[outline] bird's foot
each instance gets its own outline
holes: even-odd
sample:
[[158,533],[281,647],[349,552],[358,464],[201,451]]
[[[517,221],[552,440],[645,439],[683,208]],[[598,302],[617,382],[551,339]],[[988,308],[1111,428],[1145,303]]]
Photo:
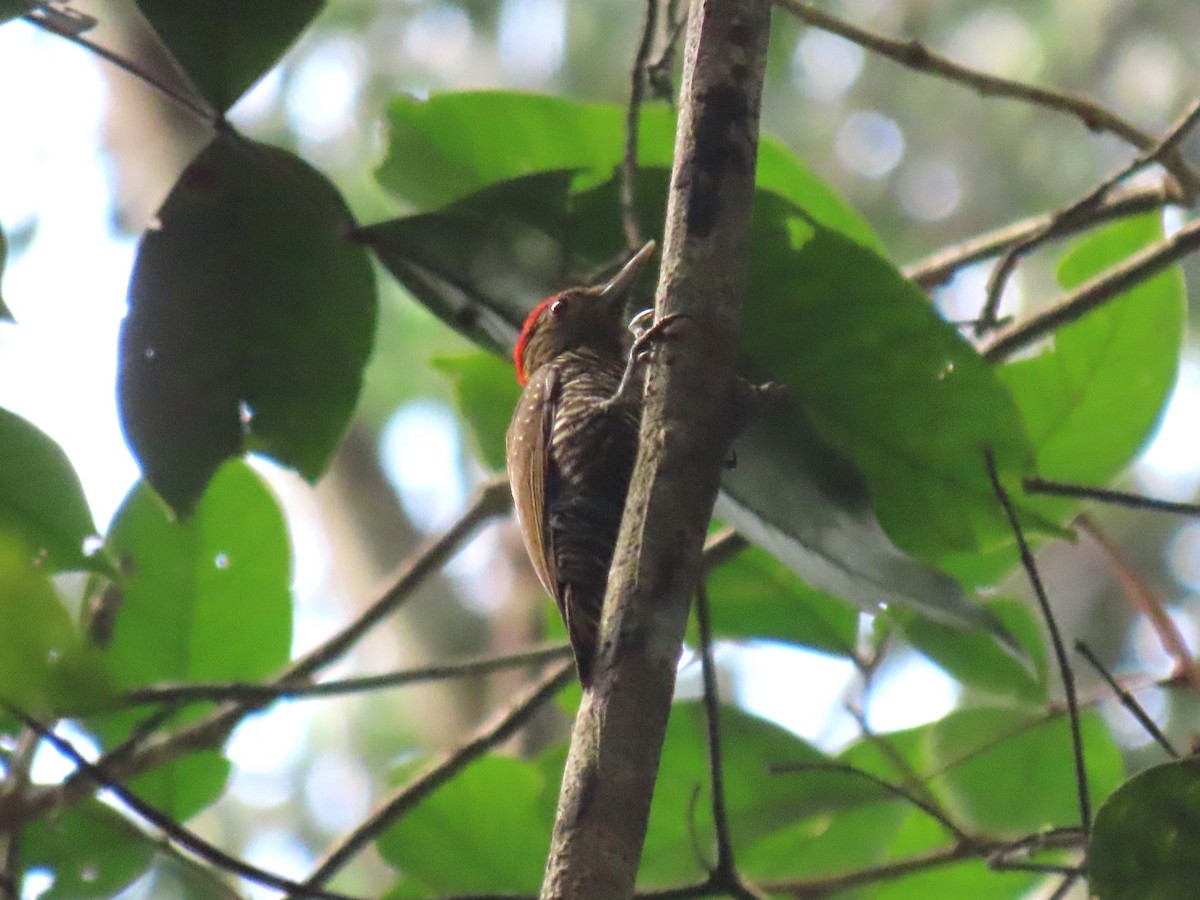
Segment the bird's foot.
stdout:
[[682,314],[671,314],[653,322],[654,311],[649,309],[640,313],[631,320],[629,327],[634,339],[618,389],[609,401],[610,407],[633,402],[639,398],[641,386],[637,379],[644,373],[645,367],[655,349],[689,318]]

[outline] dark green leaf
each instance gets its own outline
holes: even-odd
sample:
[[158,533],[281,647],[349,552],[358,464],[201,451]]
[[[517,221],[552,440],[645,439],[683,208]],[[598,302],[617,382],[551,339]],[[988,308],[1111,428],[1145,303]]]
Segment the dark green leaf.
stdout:
[[494,470],[503,471],[505,467],[505,436],[510,418],[520,393],[513,368],[490,354],[478,353],[451,357],[441,357],[433,360],[433,365],[452,380],[459,410],[470,425],[484,462]]
[[714,633],[719,637],[733,639],[764,638],[780,640],[811,647],[834,655],[849,656],[853,654],[857,630],[858,613],[844,602],[808,587],[789,569],[764,551],[751,547],[707,575],[708,590],[713,600],[712,611]]
[[27,869],[44,868],[54,872],[54,883],[48,892],[38,895],[46,900],[99,900],[115,896],[149,867],[156,849],[155,844],[135,826],[113,809],[96,800],[88,799],[70,809],[36,819],[24,830],[21,843],[21,858]]
[[785,381],[818,429],[864,472],[880,522],[899,545],[921,557],[934,558],[953,550],[975,550],[1011,537],[987,477],[982,449],[991,448],[1000,472],[1019,476],[1032,464],[1033,454],[1015,403],[990,366],[933,309],[924,295],[886,260],[844,236],[809,220],[804,212],[774,197],[758,196],[742,347],[754,376]]
[[119,393],[123,427],[149,481],[177,512],[188,513],[221,462],[247,449],[263,453],[315,480],[327,465],[354,408],[373,335],[376,311],[373,277],[366,251],[341,234],[351,218],[339,194],[323,176],[286,151],[219,135],[182,175],[160,213],[160,226],[143,237],[130,289],[130,312],[122,324]]
[[953,677],[974,688],[1000,695],[1005,695],[1027,702],[1039,703],[1045,700],[1045,647],[1040,628],[1025,603],[1014,600],[994,600],[981,605],[992,612],[1019,642],[1023,659],[1031,662],[1032,669],[996,644],[989,636],[952,629],[907,610],[895,609],[890,616],[900,627],[908,641]]
[[108,566],[102,557],[85,557],[84,541],[96,534],[96,528],[78,477],[67,456],[55,441],[27,421],[4,409],[0,409],[0,516],[0,529],[18,534],[46,558],[44,564],[52,571],[88,568],[102,571]]
[[177,523],[145,484],[135,487],[116,514],[108,540],[128,574],[107,653],[111,666],[125,687],[170,680],[254,680],[265,676],[287,661],[291,640],[290,550],[282,514],[272,494],[253,471],[241,462],[226,463],[210,484],[192,519]]
[[1092,832],[1088,855],[1089,886],[1093,894],[1101,900],[1181,900],[1197,895],[1197,849],[1200,845],[1200,760],[1192,758],[1162,764],[1140,773],[1119,788],[1098,811]]
[[18,535],[0,529],[0,698],[28,713],[39,715],[86,711],[106,699],[112,692],[111,680],[96,649],[86,642],[71,620],[52,583],[46,570],[34,564],[31,549]]
[[220,113],[226,111],[261,76],[271,68],[322,8],[325,0],[292,0],[274,3],[239,0],[195,0],[182,4],[174,0],[137,0],[138,7],[199,91]]
[[[980,708],[955,712],[930,728],[935,771],[941,772],[931,783],[946,796],[952,810],[969,826],[992,833],[1022,835],[1047,827],[1078,825],[1079,809],[1069,723],[1062,713],[1049,718],[1008,708]],[[1099,714],[1088,711],[1080,716],[1092,803],[1102,802],[1123,779],[1123,765],[1120,753]]]
[[[550,834],[550,822],[544,817],[541,796],[548,788],[539,766],[493,755],[475,762],[423,801],[413,812],[378,838],[377,846],[386,860],[403,872],[406,880],[438,894],[476,892],[536,892],[541,882]],[[413,890],[401,896],[421,896]]]

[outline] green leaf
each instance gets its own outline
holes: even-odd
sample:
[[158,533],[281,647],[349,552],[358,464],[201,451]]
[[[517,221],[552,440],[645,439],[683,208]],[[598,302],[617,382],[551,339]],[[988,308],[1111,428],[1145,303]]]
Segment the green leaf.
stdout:
[[785,381],[819,430],[865,474],[881,524],[902,548],[929,560],[954,550],[975,550],[1011,537],[988,478],[982,450],[991,448],[1001,474],[1020,475],[1031,465],[1034,456],[1015,403],[988,363],[936,314],[923,293],[886,260],[846,237],[809,220],[803,211],[772,197],[758,197],[742,345],[753,376]]
[[259,680],[287,661],[291,640],[290,550],[282,514],[272,494],[255,473],[242,462],[229,462],[218,472],[190,520],[176,522],[144,483],[135,487],[119,509],[110,530],[109,543],[128,573],[107,654],[113,672],[127,688],[168,680]]
[[[504,757],[488,756],[472,764],[420,803],[415,810],[385,832],[376,842],[380,852],[388,862],[404,873],[405,879],[438,894],[459,893],[536,892],[541,882],[552,823],[545,818],[543,796],[549,790],[539,766]],[[421,896],[413,891],[404,896]]]
[[[868,894],[873,900],[928,900],[932,898],[970,898],[974,900],[1006,900],[1028,896],[1028,892],[1044,875],[1019,871],[1004,871],[979,858],[968,858],[956,864],[926,868],[918,867],[909,875],[898,871],[871,884]],[[906,819],[887,855],[887,862],[900,863],[906,859],[917,858],[935,848],[948,848],[949,836],[946,829],[921,812],[913,810]]]
[[112,684],[99,653],[86,642],[71,620],[45,570],[32,562],[33,554],[21,538],[0,529],[0,700],[25,712],[39,716],[83,711],[93,708],[111,696]]
[[717,637],[731,639],[767,638],[794,643],[839,656],[852,656],[855,647],[858,613],[844,602],[806,586],[793,572],[764,551],[752,546],[706,575],[708,590],[713,599],[712,613],[714,633]]
[[84,556],[84,545],[97,531],[78,476],[63,450],[54,440],[27,421],[4,409],[0,409],[0,525],[0,529],[19,534],[40,553],[46,556],[45,564],[52,571],[71,569],[107,570],[107,561],[101,556]]
[[218,465],[245,449],[261,452],[315,481],[335,450],[356,403],[374,331],[377,301],[367,252],[341,234],[351,217],[336,189],[320,174],[286,151],[219,135],[184,172],[161,210],[159,227],[144,234],[130,287],[130,311],[122,325],[118,391],[123,427],[149,481],[178,513],[189,513]]
[[520,392],[513,368],[490,354],[476,353],[449,357],[439,357],[432,360],[433,366],[447,376],[453,384],[455,397],[459,410],[470,426],[484,462],[494,470],[501,471],[505,469],[505,434]]
[[27,871],[42,868],[53,871],[54,882],[50,889],[39,896],[45,900],[100,900],[114,896],[149,868],[157,847],[143,832],[112,808],[94,799],[86,799],[72,808],[36,819],[27,826],[22,836],[21,857]]
[[[420,210],[434,210],[504,181],[557,171],[582,173],[577,189],[608,180],[623,159],[626,107],[615,104],[583,103],[559,97],[515,92],[487,91],[440,94],[424,100],[403,96],[393,99],[388,112],[388,153],[375,174],[380,184]],[[812,217],[872,248],[880,245],[869,225],[784,144],[764,135],[760,142],[756,173],[757,184],[803,205]],[[674,112],[662,105],[642,107],[639,131],[639,165],[646,168],[669,168],[672,162],[676,124]],[[497,128],[503,128],[504,141],[496,141]]]
[[1119,788],[1098,811],[1092,831],[1088,855],[1089,888],[1099,900],[1179,900],[1196,895],[1196,849],[1200,844],[1200,760],[1191,758],[1169,762],[1141,772]]
[[[868,781],[820,769],[782,774],[771,773],[774,764],[819,764],[829,759],[803,740],[774,725],[731,708],[721,707],[721,717],[727,809],[735,846],[746,846],[781,831],[794,829],[803,820],[828,822],[831,813],[891,799],[892,795]],[[701,704],[692,702],[673,705],[653,798],[639,881],[653,886],[704,876],[693,847],[712,848],[713,834],[711,824],[704,714]],[[699,787],[693,823],[686,812],[693,807],[693,797]],[[767,849],[762,856],[764,866],[774,854]]]
[[[428,308],[464,335],[496,353],[507,356],[533,301],[563,285],[562,271],[577,273],[565,280],[581,280],[585,272],[620,253],[615,182],[609,182],[581,194],[571,194],[570,173],[546,172],[493,186],[442,211],[395,220],[365,229],[364,237],[392,273]],[[779,404],[758,418],[736,442],[738,466],[726,475],[717,514],[781,560],[813,587],[873,611],[879,604],[907,604],[960,628],[985,628],[1010,643],[993,617],[971,603],[955,581],[902,553],[880,528],[861,477],[812,427],[805,410],[794,404]],[[642,171],[638,188],[639,210],[646,210],[644,232],[652,235],[660,227],[667,182],[666,170]],[[499,448],[496,428],[478,438]],[[752,302],[775,303],[766,294]]]
[[132,792],[152,806],[178,822],[185,822],[216,800],[221,794],[233,765],[217,751],[200,751],[149,771],[129,781],[128,786]]
[[[1046,649],[1040,628],[1026,604],[1016,600],[995,600],[981,604],[1002,622],[1008,633],[1015,636],[1022,651],[1020,660],[997,645],[990,636],[977,633],[962,633],[907,610],[897,609],[891,611],[890,616],[899,626],[908,641],[953,677],[971,687],[1001,696],[1008,696],[1027,703],[1042,703],[1046,698]],[[1032,670],[1025,662],[1031,660]]]
[[[1129,462],[1154,431],[1178,372],[1186,314],[1186,293],[1181,270],[1177,266],[1139,284],[1083,318],[1056,330],[1052,344],[1034,357],[1005,364],[998,371],[1013,392],[1037,453],[1037,469],[1044,477],[1097,485],[1107,482]],[[1071,289],[1162,237],[1161,216],[1148,214],[1116,222],[1077,241],[1061,262],[1058,275],[1063,288]],[[1075,503],[1058,501],[1050,509],[1071,509]]]
[[[834,391],[822,408],[785,404],[760,417],[736,443],[740,466],[726,478],[719,514],[816,588],[874,611],[881,604],[907,604],[956,627],[987,629],[1011,646],[995,618],[971,603],[955,581],[905,555],[880,527],[861,475],[813,427],[823,409],[822,429],[831,428],[829,411],[848,396],[861,405],[846,443],[876,467],[868,473],[881,484],[898,472],[903,483],[879,489],[892,494],[889,525],[915,543],[944,548],[944,536],[925,513],[910,522],[909,488],[935,494],[940,514],[957,526],[951,544],[975,546],[979,517],[1007,538],[984,471],[981,447],[993,443],[1003,470],[1021,469],[1030,456],[1011,400],[984,362],[931,311],[926,300],[887,263],[866,248],[877,244],[855,213],[783,147],[766,141],[760,153],[758,206],[765,229],[785,232],[800,217],[810,220],[848,265],[883,271],[865,284],[867,309],[856,322],[860,334],[873,328],[872,314],[891,322],[898,342],[922,333],[927,352],[909,362],[905,343],[886,359],[878,347],[868,362],[888,364],[877,377],[844,378],[843,368],[868,369],[858,362],[836,366],[838,333],[820,331],[834,346],[810,390]],[[362,236],[392,273],[438,317],[489,350],[507,356],[526,313],[536,300],[572,281],[578,283],[621,253],[619,207],[613,171],[621,160],[623,110],[523,94],[449,94],[426,101],[397,100],[391,110],[391,153],[377,174],[380,182],[423,208],[448,202],[442,209],[365,228]],[[847,308],[838,290],[805,293],[809,266],[827,266],[817,246],[807,251],[803,267],[789,257],[786,278],[770,278],[772,259],[755,244],[751,268],[769,274],[751,285],[750,307],[761,307],[767,333],[784,337],[769,359],[746,353],[749,372],[788,381],[786,367],[794,366],[792,318],[797,299],[811,306],[810,317],[820,324],[824,307]],[[664,167],[672,149],[669,113],[659,110],[645,118],[635,211],[646,236],[660,235],[669,174]],[[900,379],[906,391],[887,421],[905,425],[895,440],[887,432],[864,434],[878,404],[879,388]],[[916,471],[906,455],[933,433],[944,434],[931,472]],[[437,175],[417,178],[413,158],[434,166]],[[496,122],[517,137],[493,147]],[[962,370],[951,379],[938,379],[948,360]],[[852,391],[837,392],[827,381],[852,381]],[[890,321],[880,309],[902,308]],[[877,464],[879,443],[888,455]],[[647,296],[630,309],[650,305]]]
[[229,109],[246,90],[273,66],[322,8],[325,0],[292,0],[272,3],[261,0],[197,0],[184,4],[171,0],[137,0],[137,5],[196,88],[221,114]]
[[[1017,710],[997,707],[957,711],[931,727],[932,751],[935,771],[942,772],[930,782],[944,796],[955,814],[975,828],[989,833],[1023,835],[1047,827],[1078,825],[1079,809],[1069,724],[1065,715],[1035,715]],[[1099,714],[1086,710],[1080,716],[1090,793],[1094,804],[1104,800],[1123,780],[1123,761],[1110,733]]]

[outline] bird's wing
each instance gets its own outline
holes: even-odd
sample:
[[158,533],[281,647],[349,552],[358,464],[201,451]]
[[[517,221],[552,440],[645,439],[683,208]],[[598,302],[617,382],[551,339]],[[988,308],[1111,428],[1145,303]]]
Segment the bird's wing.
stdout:
[[[554,482],[557,477],[551,458],[552,430],[561,393],[557,367],[544,365],[532,376],[522,396],[508,436],[508,472],[520,526],[529,556],[540,581],[562,610],[563,601],[557,574],[548,517]],[[530,418],[537,418],[536,423],[526,424]]]

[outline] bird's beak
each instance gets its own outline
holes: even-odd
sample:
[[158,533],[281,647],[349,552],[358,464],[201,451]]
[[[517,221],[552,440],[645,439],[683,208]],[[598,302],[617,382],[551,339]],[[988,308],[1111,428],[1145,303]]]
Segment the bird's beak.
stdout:
[[610,280],[601,286],[597,295],[601,299],[615,299],[624,297],[634,281],[641,267],[654,253],[656,249],[656,243],[653,239],[643,245]]

